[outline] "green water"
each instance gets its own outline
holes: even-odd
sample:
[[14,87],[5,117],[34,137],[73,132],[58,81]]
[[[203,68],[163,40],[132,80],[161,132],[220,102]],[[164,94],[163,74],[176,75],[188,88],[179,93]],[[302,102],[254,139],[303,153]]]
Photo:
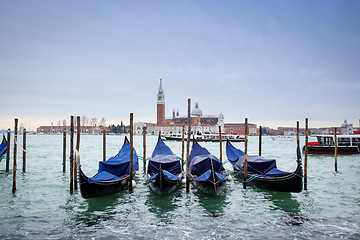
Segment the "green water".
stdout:
[[[261,190],[253,187],[243,190],[241,180],[235,176],[229,163],[225,166],[233,176],[233,181],[228,182],[224,192],[218,196],[208,196],[200,193],[191,186],[190,192],[186,193],[184,185],[168,196],[159,196],[151,191],[143,175],[142,162],[135,178],[137,185],[132,195],[125,190],[117,194],[95,199],[84,200],[78,191],[70,195],[69,186],[69,171],[62,173],[62,136],[31,135],[27,137],[28,161],[26,173],[22,173],[22,153],[18,154],[17,193],[12,195],[12,174],[5,173],[5,161],[1,161],[0,170],[0,239],[180,239],[340,239],[360,239],[360,155],[338,156],[338,172],[334,173],[334,155],[322,156],[310,155],[308,161],[308,190],[300,193],[279,193]],[[277,159],[278,168],[285,171],[293,171],[296,166],[296,141],[273,140],[269,137],[263,137],[263,156]],[[80,152],[83,170],[90,177],[97,172],[98,161],[102,159],[102,136],[81,136]],[[107,136],[107,157],[115,155],[123,144],[124,136]],[[258,147],[258,137],[249,137],[249,154],[256,154]],[[215,155],[219,156],[219,143],[200,143]],[[147,157],[151,154],[157,140],[156,136],[148,136],[147,141]],[[134,136],[134,146],[138,154],[142,157],[142,136]],[[175,153],[181,157],[181,142],[166,142]],[[238,143],[234,145],[243,149],[245,143]],[[224,143],[223,148],[223,158],[226,159]]]

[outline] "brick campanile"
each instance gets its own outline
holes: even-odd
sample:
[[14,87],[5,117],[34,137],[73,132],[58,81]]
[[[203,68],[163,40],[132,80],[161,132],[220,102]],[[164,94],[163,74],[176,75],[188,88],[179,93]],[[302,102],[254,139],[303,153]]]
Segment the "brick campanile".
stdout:
[[160,79],[160,84],[157,96],[157,124],[160,124],[165,122],[165,96],[162,85],[162,79]]

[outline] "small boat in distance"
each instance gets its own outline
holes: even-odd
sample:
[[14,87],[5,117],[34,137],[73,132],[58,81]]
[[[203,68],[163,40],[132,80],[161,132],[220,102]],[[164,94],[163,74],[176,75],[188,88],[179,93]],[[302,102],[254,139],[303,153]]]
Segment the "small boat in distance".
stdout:
[[152,154],[151,158],[149,159],[147,171],[149,177],[148,180],[150,184],[151,189],[158,194],[162,195],[164,194],[168,194],[174,191],[181,182],[183,177],[182,170],[182,165],[180,160],[162,140],[160,134],[158,140],[158,141]]
[[225,185],[225,183],[228,178],[228,174],[225,169],[221,161],[216,157],[210,153],[207,149],[200,146],[194,138],[190,158],[190,167],[189,165],[190,173],[190,179],[195,187],[196,187],[202,192],[206,194],[215,195],[221,192],[221,191]]
[[[83,172],[81,166],[79,153],[80,152],[76,151],[75,156],[78,168],[78,174],[80,186],[81,196],[86,199],[91,198],[103,196],[119,192],[121,190],[125,187],[128,186],[130,177],[129,171],[130,163],[130,144],[126,136],[124,142],[124,143],[118,154],[116,156],[112,157],[105,161],[100,161],[99,166],[98,173],[91,177],[87,177]],[[133,177],[135,174],[136,170],[138,170],[138,164],[137,155],[135,150],[133,147]]]
[[[317,142],[308,142],[308,154],[335,154],[335,138],[334,134],[328,134],[326,135],[315,135]],[[338,154],[360,154],[360,134],[352,134],[344,135],[338,134],[340,135],[336,135],[337,140],[337,144]],[[303,148],[303,152],[305,152],[305,145]]]
[[[248,170],[247,181],[251,184],[263,189],[274,191],[285,192],[301,192],[303,188],[302,174],[301,155],[299,146],[297,146],[297,169],[293,172],[285,172],[278,169],[277,168],[275,159],[267,159],[261,156],[257,155],[248,155],[247,166],[248,164]],[[244,177],[244,157],[245,153],[239,149],[235,148],[229,141],[227,141],[226,152],[227,157],[229,161],[233,166],[235,172],[242,178]]]
[[[203,133],[203,134],[198,132],[195,135],[191,134],[191,138],[196,140],[198,142],[219,142],[220,140],[219,134],[213,133],[209,133],[207,132]],[[243,142],[245,141],[245,137],[243,137],[240,135],[234,134],[230,134],[222,133],[221,137],[223,142],[224,141],[229,140],[233,142]],[[170,134],[164,138],[167,140],[174,141],[182,141],[182,134]],[[185,133],[184,138],[187,139],[187,133]]]

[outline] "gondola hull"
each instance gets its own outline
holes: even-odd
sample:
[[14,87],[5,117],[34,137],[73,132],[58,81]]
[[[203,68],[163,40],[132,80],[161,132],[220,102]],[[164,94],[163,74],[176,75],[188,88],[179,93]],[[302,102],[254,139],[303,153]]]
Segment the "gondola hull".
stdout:
[[207,181],[199,181],[195,179],[191,174],[190,177],[193,186],[199,190],[201,192],[210,195],[218,195],[224,190],[225,186],[225,181],[220,183],[218,182],[214,184],[213,182]]
[[[311,154],[335,154],[335,146],[308,146],[308,153]],[[356,146],[338,146],[338,154],[359,154],[360,152],[360,147]],[[303,148],[303,152],[305,152],[305,145]]]
[[120,192],[124,188],[129,185],[128,184],[129,177],[119,180],[106,182],[90,183],[88,182],[88,178],[83,172],[79,166],[79,174],[80,190],[82,197],[86,199],[104,196]]
[[[287,192],[291,192],[298,193],[302,191],[303,187],[302,173],[302,169],[301,165],[298,165],[297,169],[293,172],[287,175],[279,177],[260,177],[262,176],[257,177],[251,174],[248,174],[247,179],[250,180],[247,184],[256,186],[256,187],[272,191]],[[234,168],[234,170],[243,180],[244,176],[244,175],[243,171],[235,170]]]
[[150,188],[156,193],[160,195],[166,195],[171,193],[181,184],[182,174],[179,175],[179,179],[177,180],[173,180],[167,177],[162,171],[163,170],[159,170],[159,173],[154,180],[149,180]]

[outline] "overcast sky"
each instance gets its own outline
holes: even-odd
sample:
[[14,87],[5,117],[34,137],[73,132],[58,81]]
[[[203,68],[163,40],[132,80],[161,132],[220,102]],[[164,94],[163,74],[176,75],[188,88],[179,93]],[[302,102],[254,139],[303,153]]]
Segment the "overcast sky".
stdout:
[[308,116],[310,127],[331,126],[340,126],[345,118],[357,128],[360,117],[360,1],[280,1],[213,1],[209,0],[169,1],[82,1],[0,0],[0,69],[1,95],[0,129],[13,128],[15,116],[28,128],[34,129],[40,125],[57,125],[58,121],[65,119],[69,122],[70,115],[85,115],[89,118],[107,118],[107,124],[129,122],[129,113],[133,112],[135,121],[156,121],[156,96],[159,85],[159,78],[163,79],[167,116],[171,116],[173,109],[179,110],[181,116],[187,113],[187,99],[191,97],[193,105],[197,102],[205,115],[224,114],[225,122],[244,122],[245,117],[249,117],[249,122],[274,128],[278,126],[296,126],[296,120],[303,122]]

